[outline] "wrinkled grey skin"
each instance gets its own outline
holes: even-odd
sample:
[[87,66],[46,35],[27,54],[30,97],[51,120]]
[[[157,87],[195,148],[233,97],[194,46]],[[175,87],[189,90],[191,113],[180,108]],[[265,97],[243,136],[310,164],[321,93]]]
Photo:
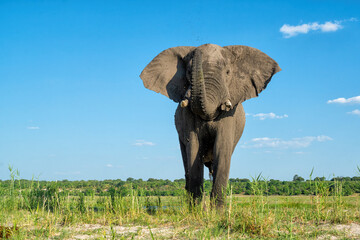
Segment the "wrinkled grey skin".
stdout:
[[196,199],[202,197],[204,173],[204,165],[208,167],[213,177],[213,186],[211,197],[219,207],[224,204],[225,192],[229,175],[231,156],[243,132],[245,121],[245,114],[241,102],[256,96],[265,88],[275,73],[281,70],[276,62],[268,56],[257,49],[238,45],[222,47],[212,44],[207,44],[197,47],[178,47],[167,49],[154,58],[145,68],[140,76],[146,88],[162,94],[179,103],[175,116],[175,124],[179,137],[186,179],[186,190]]

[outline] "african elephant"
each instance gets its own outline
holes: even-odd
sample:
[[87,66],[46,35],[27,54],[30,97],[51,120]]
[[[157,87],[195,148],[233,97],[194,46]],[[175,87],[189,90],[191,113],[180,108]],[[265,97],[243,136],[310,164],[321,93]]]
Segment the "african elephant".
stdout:
[[228,182],[231,157],[237,143],[242,135],[245,123],[245,113],[241,103],[246,100],[257,96],[267,86],[273,75],[281,70],[274,60],[262,52],[254,48],[238,45],[221,47],[213,44],[205,44],[198,47],[183,46],[170,48],[162,52],[157,56],[145,67],[140,76],[145,87],[168,97],[179,104],[175,114],[175,123],[179,138],[186,179],[186,189],[195,200],[202,196],[204,173],[204,165],[208,167],[213,179],[213,185],[211,195],[217,206],[221,207],[224,203],[225,197],[224,193]]

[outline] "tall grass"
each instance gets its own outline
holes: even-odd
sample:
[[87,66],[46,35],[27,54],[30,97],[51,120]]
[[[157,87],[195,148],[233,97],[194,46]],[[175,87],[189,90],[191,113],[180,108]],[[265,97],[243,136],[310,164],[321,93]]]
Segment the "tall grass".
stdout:
[[234,231],[244,234],[249,234],[252,236],[263,236],[263,237],[272,235],[271,230],[274,224],[274,214],[269,207],[268,200],[268,196],[266,195],[268,188],[268,180],[262,177],[260,173],[257,177],[253,177],[251,183],[251,190],[253,194],[249,206],[245,208],[244,206],[238,205],[234,215],[235,220],[233,226]]
[[348,215],[348,211],[346,210],[344,205],[343,182],[334,177],[332,182],[326,181],[325,182],[325,178],[319,179],[319,178],[314,181],[312,179],[313,169],[310,175],[310,188],[313,194],[310,196],[312,205],[314,206],[315,210],[314,218],[317,225],[325,222],[338,223],[347,223],[351,220]]
[[0,227],[10,228],[19,227],[13,235],[14,239],[45,238],[53,237],[64,229],[81,224],[99,224],[109,229],[100,236],[106,238],[115,239],[122,237],[132,237],[124,233],[120,236],[116,233],[116,226],[137,225],[149,230],[148,238],[157,239],[156,228],[171,226],[176,238],[192,239],[233,238],[301,238],[317,235],[316,227],[325,223],[335,224],[339,223],[360,222],[360,207],[358,197],[343,197],[343,182],[336,179],[332,182],[317,179],[312,181],[312,172],[310,176],[309,187],[313,193],[309,196],[294,197],[278,196],[268,196],[268,180],[261,175],[255,176],[249,184],[253,195],[249,197],[234,195],[230,185],[225,208],[221,211],[211,207],[209,193],[205,193],[200,203],[196,205],[189,204],[189,197],[184,190],[181,196],[173,197],[145,196],[141,189],[132,189],[125,195],[116,188],[107,189],[111,196],[86,196],[82,193],[78,196],[70,196],[68,192],[62,190],[56,181],[42,189],[35,181],[27,188],[21,188],[21,182],[19,172],[9,167],[11,183],[7,189],[0,187]]

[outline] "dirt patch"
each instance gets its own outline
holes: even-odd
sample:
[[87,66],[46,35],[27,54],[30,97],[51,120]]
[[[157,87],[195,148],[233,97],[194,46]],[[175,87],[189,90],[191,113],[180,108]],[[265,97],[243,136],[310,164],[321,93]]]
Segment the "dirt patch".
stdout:
[[335,225],[335,229],[339,231],[342,231],[349,235],[351,237],[360,237],[360,224],[353,223],[349,225]]
[[339,239],[343,239],[344,237],[352,239],[360,239],[360,224],[354,223],[352,223],[348,225],[342,224],[333,225],[327,224],[322,226],[322,229],[328,231],[334,231],[340,234],[340,236],[333,236],[329,234],[323,235],[317,238],[320,239],[329,239],[334,240]]
[[171,237],[175,232],[174,227],[161,227],[148,229],[150,228],[146,226],[104,226],[97,224],[84,224],[76,226],[65,228],[62,230],[68,233],[69,237],[64,239],[76,239],[80,240],[91,239],[95,239],[101,237],[107,237],[111,236],[116,237],[124,236],[133,237],[136,239],[151,239],[151,235],[156,236],[167,237]]
[[[156,227],[149,229],[148,226],[136,226],[132,225],[124,226],[105,226],[98,224],[85,224],[63,228],[58,229],[67,233],[62,239],[82,240],[104,238],[113,238],[117,239],[121,237],[136,239],[151,239],[152,235],[156,239],[173,239],[181,236],[181,232],[185,230],[185,228],[181,229],[174,229],[172,226]],[[343,239],[360,239],[360,224],[356,223],[350,224],[339,224],[335,225],[327,224],[317,227],[324,234],[316,238],[318,239],[328,239],[332,240]]]

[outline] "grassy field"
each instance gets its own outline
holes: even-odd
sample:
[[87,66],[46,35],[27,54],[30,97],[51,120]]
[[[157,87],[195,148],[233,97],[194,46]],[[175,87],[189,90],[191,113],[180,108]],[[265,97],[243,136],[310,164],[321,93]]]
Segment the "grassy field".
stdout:
[[13,188],[5,189],[0,200],[0,236],[6,236],[12,239],[250,239],[360,239],[360,195],[343,196],[341,182],[333,182],[332,191],[320,181],[315,182],[315,193],[308,196],[265,196],[260,189],[266,188],[266,182],[254,180],[251,182],[254,195],[249,196],[234,195],[230,188],[226,206],[223,210],[211,209],[209,201],[209,196],[204,195],[202,202],[195,207],[189,207],[186,194],[174,197],[156,197],[142,196],[135,190],[131,191],[128,196],[124,197],[115,195],[107,196],[65,196],[51,188],[44,190],[33,188],[16,190]]

